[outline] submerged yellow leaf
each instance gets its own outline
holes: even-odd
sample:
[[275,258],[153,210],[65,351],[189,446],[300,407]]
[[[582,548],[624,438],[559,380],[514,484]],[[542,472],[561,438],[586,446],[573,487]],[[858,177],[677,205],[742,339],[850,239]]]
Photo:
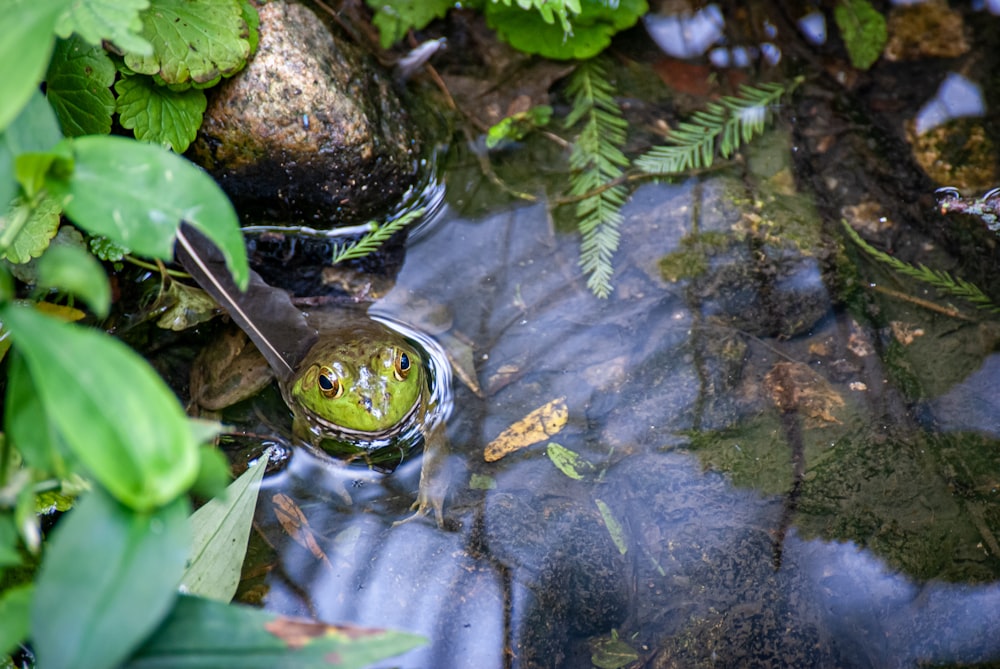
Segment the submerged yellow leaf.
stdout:
[[554,436],[566,425],[568,418],[568,410],[564,396],[551,401],[529,413],[523,418],[506,429],[484,449],[484,459],[488,462],[494,462],[511,453]]

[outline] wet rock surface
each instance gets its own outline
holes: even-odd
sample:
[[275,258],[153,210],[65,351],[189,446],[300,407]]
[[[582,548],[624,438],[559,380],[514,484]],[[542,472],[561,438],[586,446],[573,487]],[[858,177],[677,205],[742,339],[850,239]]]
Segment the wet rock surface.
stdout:
[[294,2],[271,2],[260,6],[260,43],[247,68],[213,92],[199,136],[188,154],[209,170],[235,202],[245,221],[295,223],[323,228],[356,222],[388,212],[420,178],[420,132],[401,102],[390,76],[356,47],[332,32],[312,9]]

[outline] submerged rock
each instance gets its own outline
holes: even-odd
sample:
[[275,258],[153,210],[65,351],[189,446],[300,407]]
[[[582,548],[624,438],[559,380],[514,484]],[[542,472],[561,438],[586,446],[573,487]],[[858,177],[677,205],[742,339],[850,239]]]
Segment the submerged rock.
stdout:
[[361,221],[387,213],[418,180],[420,134],[400,102],[389,75],[359,49],[335,36],[313,11],[300,4],[271,1],[258,9],[261,21],[259,49],[245,70],[220,86],[211,99],[199,134],[189,156],[209,170],[231,197],[245,220],[299,223],[322,228]]

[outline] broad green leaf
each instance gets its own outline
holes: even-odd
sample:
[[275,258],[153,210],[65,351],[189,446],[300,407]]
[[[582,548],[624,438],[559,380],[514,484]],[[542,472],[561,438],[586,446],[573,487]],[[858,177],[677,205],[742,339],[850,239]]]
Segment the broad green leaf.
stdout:
[[2,9],[4,23],[7,27],[0,42],[0,63],[4,64],[3,74],[0,78],[0,131],[4,130],[16,118],[37,88],[46,69],[55,39],[53,32],[56,22],[69,3],[69,0],[7,0]]
[[13,355],[8,374],[8,384],[5,400],[5,414],[4,431],[23,458],[25,463],[38,471],[59,477],[69,476],[59,446],[58,435],[53,425],[45,419],[45,413],[22,356]]
[[81,247],[66,245],[58,245],[48,249],[39,260],[38,269],[38,282],[41,287],[54,289],[71,294],[83,300],[100,320],[106,317],[110,308],[111,292],[107,276],[97,259]]
[[834,16],[854,67],[865,70],[871,67],[880,56],[887,40],[887,30],[885,18],[866,0],[843,0],[834,9]]
[[177,596],[177,587],[185,562],[190,539],[187,518],[189,504],[186,498],[178,498],[168,505],[148,513],[140,513],[124,507],[105,491],[98,488],[83,497],[54,530],[38,575],[31,615],[32,641],[37,653],[39,667],[54,669],[98,669],[118,667],[166,616]]
[[222,497],[210,500],[192,515],[193,544],[192,557],[182,579],[182,586],[186,593],[229,603],[235,594],[238,586],[256,504],[259,485],[269,460],[266,455],[259,458],[257,463],[229,485]]
[[[229,462],[219,449],[205,442],[215,438],[222,430],[222,425],[216,422],[193,419],[189,422],[196,441],[203,444],[199,450],[199,473],[191,488],[191,495],[205,499],[210,499],[224,493],[227,486],[232,480]],[[207,429],[209,436],[203,439],[201,431]]]
[[25,640],[29,631],[29,612],[34,589],[30,583],[13,587],[0,594],[0,657],[13,650],[17,644]]
[[57,33],[64,38],[75,32],[92,45],[99,47],[104,39],[113,43],[124,51],[141,54],[152,54],[152,46],[138,34],[142,31],[140,12],[149,6],[148,0],[74,0],[70,8],[61,18],[56,27]]
[[407,633],[349,627],[334,627],[299,619],[293,619],[242,606],[228,605],[202,598],[181,596],[165,621],[139,650],[123,665],[123,669],[205,669],[211,667],[238,667],[242,669],[360,669],[382,659],[394,656],[426,643],[422,637]]
[[243,239],[235,211],[226,196],[210,176],[192,163],[160,147],[119,137],[103,136],[87,136],[64,141],[62,145],[73,157],[75,168],[71,175],[50,174],[46,183],[51,192],[68,198],[64,206],[65,213],[78,225],[93,234],[103,235],[139,254],[165,259],[173,258],[173,245],[179,225],[184,221],[201,231],[219,247],[238,285],[245,288],[249,276]]
[[21,564],[22,560],[21,556],[17,549],[18,539],[18,532],[12,514],[5,512],[0,515],[0,573],[2,573],[2,568],[17,566]]
[[398,0],[389,4],[382,0],[365,0],[374,13],[372,24],[379,29],[381,46],[387,49],[401,40],[410,29],[421,30],[436,18],[443,18],[455,4],[455,0]]
[[182,154],[195,138],[207,105],[205,94],[201,89],[189,89],[182,91],[174,91],[167,87],[157,85],[149,76],[127,76],[115,83],[115,89],[118,94],[117,105],[121,126],[133,131],[138,140],[156,143]]
[[245,64],[250,53],[249,30],[240,0],[204,0],[194,3],[189,0],[152,0],[150,8],[142,14],[143,36],[154,46],[152,55],[126,54],[124,63],[135,72],[160,76],[167,84],[206,83],[239,71]]
[[145,511],[170,502],[188,489],[198,474],[198,447],[178,400],[153,369],[126,345],[98,331],[59,322],[27,306],[9,305],[0,308],[0,319],[11,332],[15,347],[24,357],[48,420],[53,423],[74,455],[87,466],[90,473],[118,499],[132,508]]
[[110,87],[114,81],[116,72],[114,64],[101,47],[89,44],[78,35],[74,35],[69,38],[57,41],[46,78],[46,96],[58,116],[63,133],[68,137],[90,134],[106,134],[110,132],[115,103]]
[[572,21],[572,33],[566,33],[562,24],[545,20],[545,15],[494,2],[487,3],[485,10],[488,25],[496,31],[499,37],[521,51],[560,60],[591,58],[605,49],[615,33],[630,27],[649,9],[645,0],[620,0],[614,7],[604,0],[580,0],[581,11]]
[[14,160],[16,156],[28,152],[46,152],[62,139],[57,119],[51,107],[42,94],[36,90],[31,96],[22,111],[0,136],[0,215],[6,212],[17,194],[17,184],[14,173]]
[[[13,236],[6,248],[0,248],[0,256],[15,264],[22,264],[41,256],[57,233],[59,226],[61,209],[57,200],[51,197],[42,197],[33,208],[19,198],[11,212],[0,218],[0,245],[7,244],[8,230]],[[16,231],[12,230],[14,226],[18,227]]]

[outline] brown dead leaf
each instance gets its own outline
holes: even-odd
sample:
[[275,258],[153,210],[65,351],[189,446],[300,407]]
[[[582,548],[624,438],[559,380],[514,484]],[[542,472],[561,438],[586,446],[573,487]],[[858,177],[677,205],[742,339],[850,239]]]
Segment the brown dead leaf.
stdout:
[[348,625],[329,625],[324,623],[303,619],[284,617],[279,617],[264,624],[266,630],[286,643],[289,648],[296,649],[303,647],[312,640],[318,638],[337,635],[353,639],[384,633],[384,630]]
[[784,412],[797,412],[804,416],[807,427],[820,427],[841,422],[836,416],[834,412],[845,404],[840,394],[831,386],[827,380],[806,364],[795,362],[778,362],[768,373],[765,378],[765,386],[778,409]]
[[279,523],[288,535],[298,544],[312,553],[317,559],[329,564],[329,559],[316,540],[315,534],[311,528],[308,519],[297,504],[289,497],[281,492],[272,496],[272,502],[274,506],[274,511]]
[[568,421],[568,410],[564,396],[549,402],[528,414],[524,418],[507,428],[484,449],[484,460],[493,463],[511,453],[551,437],[561,431]]

